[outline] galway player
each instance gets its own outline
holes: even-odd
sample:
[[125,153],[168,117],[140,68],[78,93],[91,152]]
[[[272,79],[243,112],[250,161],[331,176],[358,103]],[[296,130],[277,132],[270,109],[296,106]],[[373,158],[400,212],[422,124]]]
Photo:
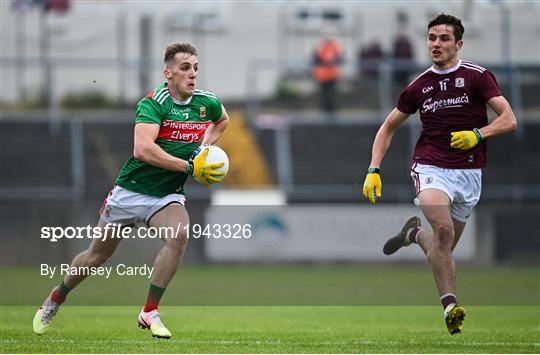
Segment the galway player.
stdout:
[[[164,240],[164,245],[155,260],[154,269],[146,303],[138,317],[139,326],[149,329],[154,337],[171,338],[171,333],[162,323],[158,309],[159,302],[167,286],[173,277],[181,261],[187,241],[187,229],[182,227],[189,225],[189,217],[185,207],[184,183],[190,175],[207,185],[218,181],[223,173],[216,171],[223,163],[209,164],[205,161],[208,149],[191,161],[192,153],[202,144],[214,144],[221,136],[228,124],[229,118],[223,106],[213,93],[196,89],[198,74],[197,49],[189,43],[172,43],[165,48],[163,77],[167,80],[137,104],[134,134],[134,155],[123,166],[116,181],[116,185],[106,199],[100,213],[99,227],[105,227],[108,223],[124,226],[141,223],[151,227],[173,227],[179,234],[159,236]],[[87,275],[66,275],[60,285],[54,288],[34,317],[33,329],[36,334],[43,334],[49,327],[53,318],[69,292],[85,279]],[[121,239],[106,237],[102,239],[95,239],[88,249],[77,255],[71,263],[71,267],[95,267],[101,265],[113,254]]]
[[[422,123],[422,131],[414,152],[411,171],[420,208],[431,226],[431,230],[422,228],[419,217],[410,218],[399,233],[387,241],[382,251],[389,256],[402,247],[414,243],[421,247],[429,261],[444,310],[445,321],[450,334],[460,333],[466,312],[458,303],[455,293],[455,266],[452,253],[465,227],[467,219],[480,197],[481,187],[481,170],[486,164],[486,141],[496,136],[515,131],[516,119],[508,102],[501,94],[494,76],[490,71],[472,62],[459,59],[459,52],[463,45],[464,28],[460,20],[454,16],[442,14],[432,20],[428,25],[427,47],[433,65],[409,84],[400,95],[397,107],[390,113],[376,135],[372,150],[371,162],[363,187],[363,195],[373,203],[381,197],[380,165],[395,131],[409,116],[419,110]],[[498,117],[488,124],[486,104],[490,106]]]

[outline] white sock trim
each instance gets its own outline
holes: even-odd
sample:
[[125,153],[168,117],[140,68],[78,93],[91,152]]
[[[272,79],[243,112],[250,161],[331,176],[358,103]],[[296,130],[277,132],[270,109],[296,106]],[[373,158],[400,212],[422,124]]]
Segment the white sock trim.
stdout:
[[420,237],[423,235],[424,229],[420,227],[419,228],[418,226],[419,230],[415,238],[416,242],[416,244],[420,245],[420,239],[421,241]]

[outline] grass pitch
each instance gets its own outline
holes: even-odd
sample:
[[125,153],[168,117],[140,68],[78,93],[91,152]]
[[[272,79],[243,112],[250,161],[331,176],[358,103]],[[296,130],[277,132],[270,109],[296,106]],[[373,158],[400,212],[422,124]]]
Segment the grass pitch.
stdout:
[[451,336],[446,329],[430,270],[426,265],[388,266],[371,265],[268,266],[231,266],[183,267],[166,292],[160,309],[164,322],[174,335],[170,340],[152,338],[149,331],[136,327],[137,316],[146,297],[149,280],[145,278],[90,278],[71,293],[48,332],[43,337],[32,334],[32,320],[35,312],[50,289],[61,280],[41,277],[37,268],[0,268],[0,344],[2,353],[540,353],[540,273],[537,267],[521,268],[459,268],[458,273],[458,297],[468,312],[462,334]]
[[538,307],[469,307],[464,332],[454,336],[449,335],[444,325],[441,307],[381,307],[373,306],[329,307],[299,306],[273,307],[233,307],[161,307],[164,322],[174,334],[169,340],[152,338],[149,331],[136,328],[136,319],[140,308],[127,306],[107,307],[65,306],[59,313],[53,325],[45,335],[37,336],[32,333],[31,325],[35,307],[16,306],[2,308],[2,352],[17,353],[300,353],[538,353],[540,349],[538,328],[539,314]]

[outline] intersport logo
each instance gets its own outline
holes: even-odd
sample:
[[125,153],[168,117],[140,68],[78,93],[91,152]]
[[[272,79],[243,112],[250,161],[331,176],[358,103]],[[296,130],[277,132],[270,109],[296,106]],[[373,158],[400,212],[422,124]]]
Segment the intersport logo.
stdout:
[[202,139],[207,129],[211,123],[210,121],[206,122],[182,122],[171,120],[164,120],[160,129],[158,136],[158,138],[164,139],[170,141],[190,143],[192,142],[196,142]]

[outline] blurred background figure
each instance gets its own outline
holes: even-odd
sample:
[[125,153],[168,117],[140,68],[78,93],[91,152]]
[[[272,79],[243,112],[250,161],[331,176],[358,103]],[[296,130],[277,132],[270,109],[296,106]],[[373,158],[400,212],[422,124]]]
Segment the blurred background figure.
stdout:
[[398,27],[398,31],[393,41],[392,51],[393,65],[393,74],[394,84],[400,87],[408,84],[409,76],[414,69],[414,49],[408,31],[408,16],[402,12],[398,12],[396,16]]
[[313,77],[319,83],[320,89],[320,102],[321,108],[325,115],[325,119],[329,122],[333,122],[335,119],[334,114],[337,108],[337,96],[336,85],[341,76],[341,71],[340,67],[343,61],[343,52],[342,47],[335,37],[336,31],[332,28],[326,28],[322,30],[323,38],[316,48],[313,57]]
[[384,53],[380,42],[378,38],[374,38],[368,45],[364,47],[360,48],[358,56],[360,75],[363,79],[374,80],[379,80],[380,71],[379,67],[380,63],[384,58]]

